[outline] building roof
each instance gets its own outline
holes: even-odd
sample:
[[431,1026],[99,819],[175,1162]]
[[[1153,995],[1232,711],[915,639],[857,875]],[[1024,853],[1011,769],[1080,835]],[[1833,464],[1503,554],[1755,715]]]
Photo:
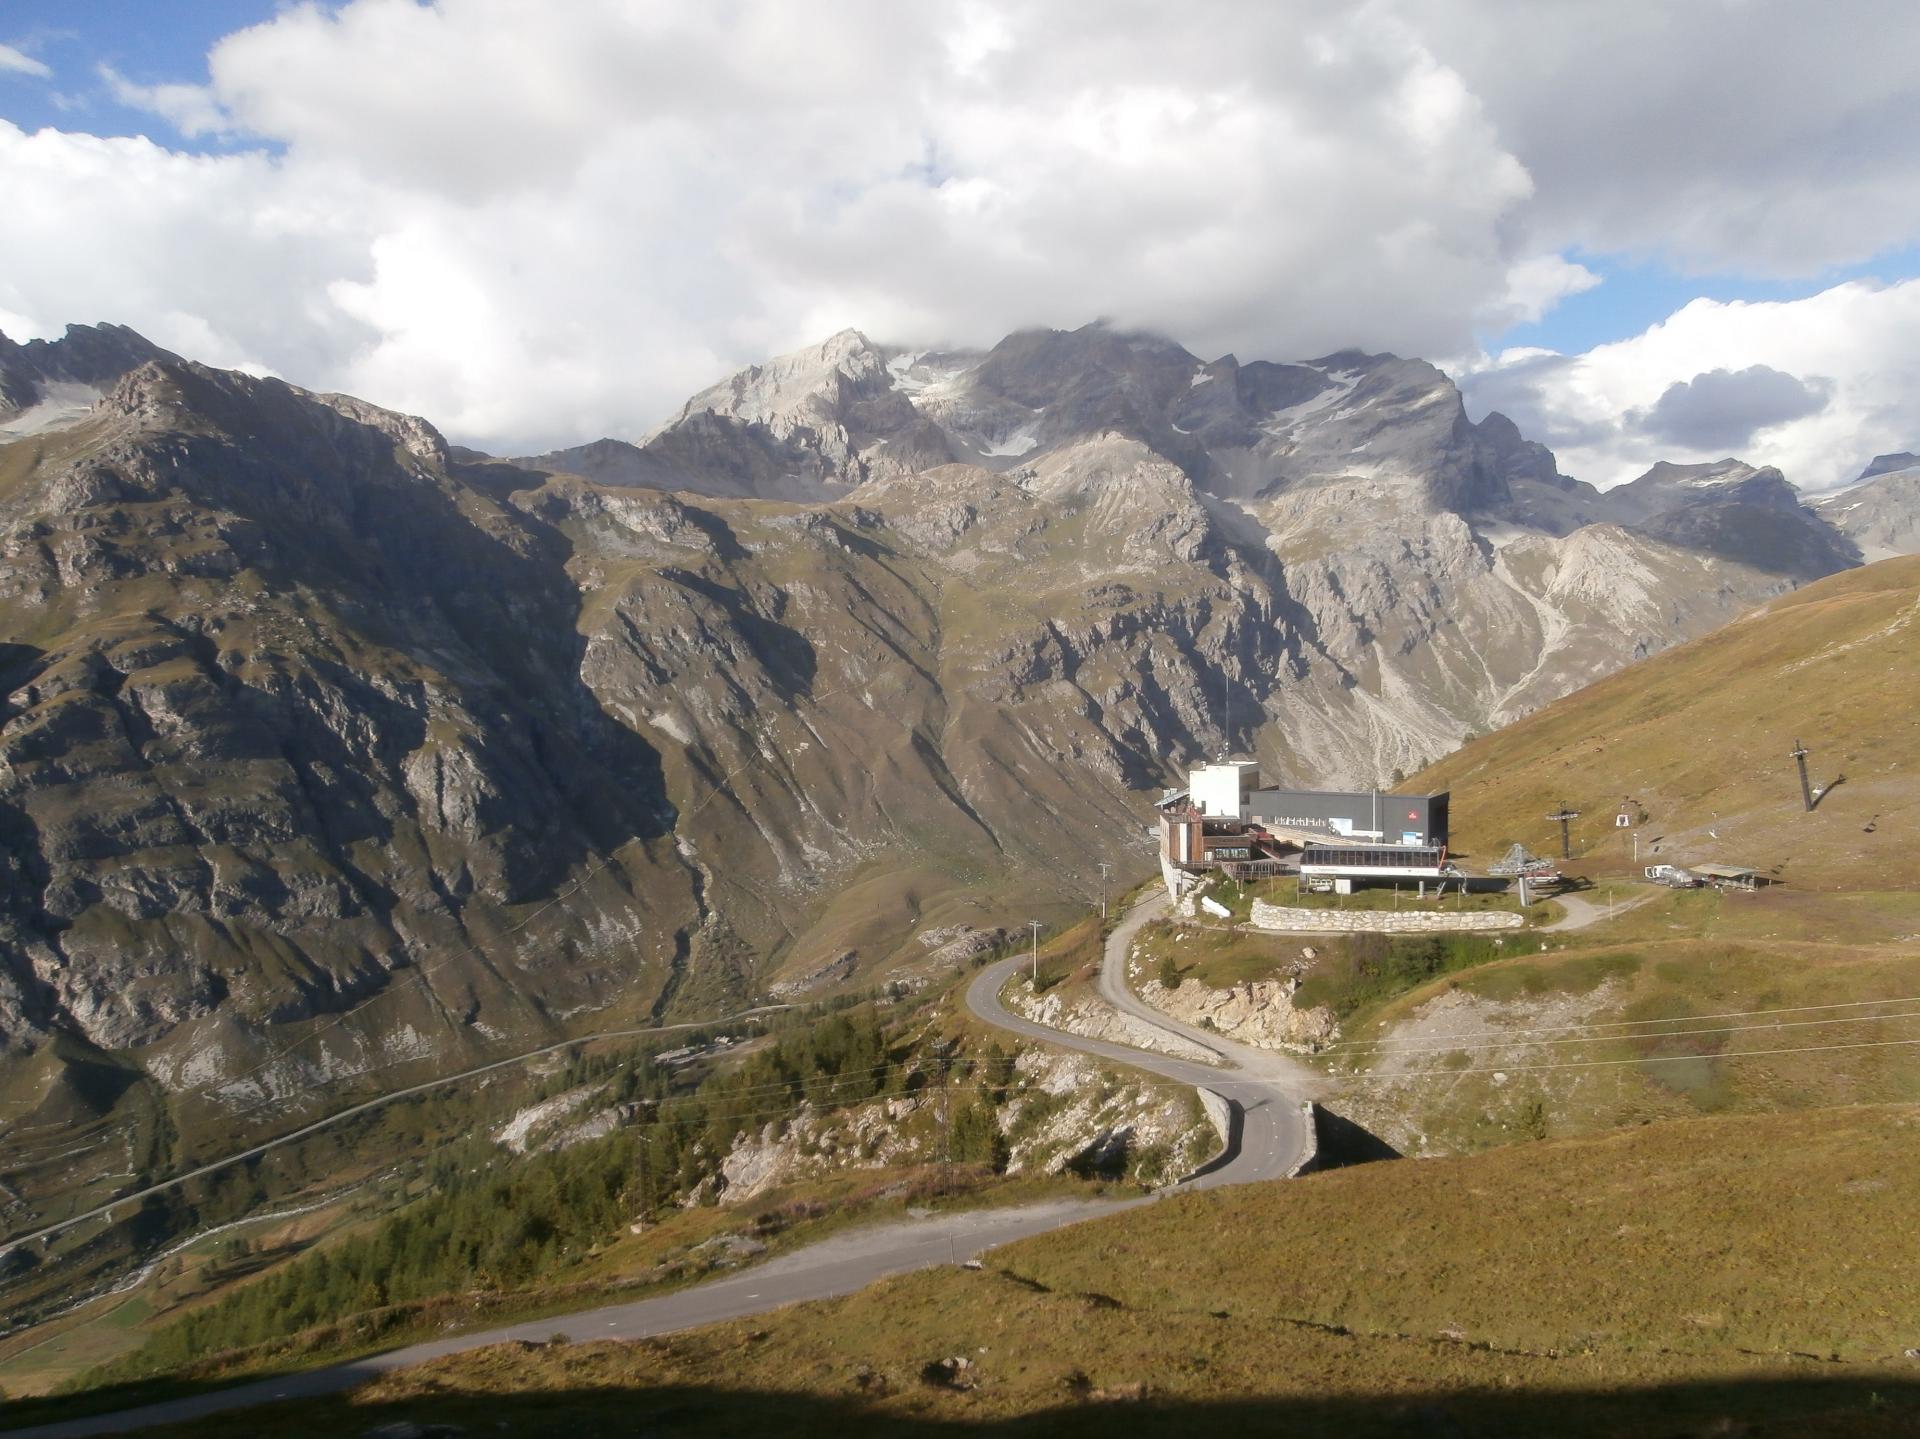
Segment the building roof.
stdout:
[[1715,864],[1695,864],[1689,867],[1694,873],[1714,878],[1731,880],[1757,878],[1759,873],[1752,868]]
[[1384,790],[1350,791],[1295,789],[1282,786],[1266,786],[1254,791],[1254,797],[1269,799],[1280,796],[1336,800],[1351,800],[1417,802],[1450,799],[1450,791],[1444,790],[1415,793]]

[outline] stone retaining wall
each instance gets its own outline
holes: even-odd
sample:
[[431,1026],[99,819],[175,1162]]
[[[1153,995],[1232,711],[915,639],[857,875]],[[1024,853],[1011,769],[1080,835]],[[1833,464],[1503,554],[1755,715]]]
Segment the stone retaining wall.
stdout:
[[1253,928],[1283,932],[1322,933],[1345,932],[1419,932],[1516,929],[1525,926],[1525,916],[1515,912],[1480,910],[1448,911],[1380,911],[1283,907],[1256,899],[1252,905],[1250,923]]

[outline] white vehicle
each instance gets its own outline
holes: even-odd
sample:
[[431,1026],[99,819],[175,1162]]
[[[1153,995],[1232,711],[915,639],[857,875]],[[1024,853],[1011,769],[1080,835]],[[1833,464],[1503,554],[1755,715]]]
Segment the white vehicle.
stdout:
[[1700,887],[1703,882],[1700,877],[1681,867],[1665,864],[1647,866],[1643,872],[1648,880],[1674,888],[1691,888]]

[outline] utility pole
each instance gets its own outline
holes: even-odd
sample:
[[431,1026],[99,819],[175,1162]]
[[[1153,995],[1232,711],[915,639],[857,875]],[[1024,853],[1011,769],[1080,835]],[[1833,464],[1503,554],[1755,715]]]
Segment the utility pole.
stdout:
[[640,1201],[638,1223],[644,1227],[650,1214],[649,1192],[647,1181],[647,1153],[649,1141],[648,1131],[643,1121],[639,1134],[638,1159],[639,1197]]
[[1101,876],[1101,916],[1103,924],[1107,918],[1108,909],[1107,902],[1107,881],[1111,866],[1108,862],[1101,862],[1098,866]]
[[1569,821],[1578,816],[1580,812],[1571,810],[1562,800],[1557,810],[1545,816],[1551,821],[1559,823],[1562,837],[1562,860],[1571,860]]
[[935,1046],[940,1070],[943,1162],[950,1175],[952,1162],[951,1145],[951,1097],[949,1077],[951,1060],[951,1051],[942,1040]]
[[1802,791],[1804,812],[1813,812],[1814,802],[1810,786],[1807,765],[1807,756],[1809,752],[1797,738],[1791,756],[1797,762],[1800,785]]
[[1032,982],[1037,986],[1038,971],[1037,966],[1037,943],[1041,922],[1037,920],[1031,920],[1028,924],[1032,932]]

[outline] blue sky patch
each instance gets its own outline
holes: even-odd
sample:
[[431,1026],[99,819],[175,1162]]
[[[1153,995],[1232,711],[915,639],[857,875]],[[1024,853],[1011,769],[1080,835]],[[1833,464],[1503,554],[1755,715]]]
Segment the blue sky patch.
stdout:
[[1907,247],[1856,265],[1832,268],[1807,278],[1788,280],[1680,272],[1655,263],[1575,252],[1569,257],[1603,278],[1600,285],[1563,299],[1539,320],[1482,337],[1489,352],[1518,347],[1537,347],[1565,354],[1582,353],[1598,345],[1640,334],[1692,301],[1701,297],[1722,302],[1800,300],[1849,280],[1868,279],[1891,282],[1920,276],[1920,247]]
[[17,0],[0,11],[0,41],[50,67],[50,78],[0,72],[0,117],[28,131],[49,127],[106,136],[143,134],[176,150],[200,152],[225,148],[216,137],[184,138],[156,114],[118,104],[98,70],[103,64],[138,84],[176,83],[203,84],[208,80],[206,54],[221,37],[271,18],[282,6],[273,0],[193,0],[189,3],[157,3],[153,0]]

